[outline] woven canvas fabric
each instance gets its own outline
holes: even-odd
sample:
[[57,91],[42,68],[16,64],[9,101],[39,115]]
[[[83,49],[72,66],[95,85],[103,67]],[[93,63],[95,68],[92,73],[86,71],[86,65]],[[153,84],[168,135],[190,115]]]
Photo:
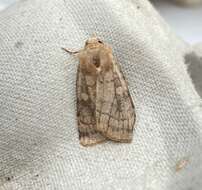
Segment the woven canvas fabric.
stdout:
[[[174,34],[154,9],[148,1],[144,0],[53,0],[29,0],[21,1],[0,14],[0,159],[0,190],[51,190],[55,189],[60,190],[74,189],[89,190],[113,189],[136,190],[199,190],[202,184],[202,148],[201,141],[202,135],[201,100],[195,89],[187,72],[187,66],[185,62],[185,56],[194,50]],[[109,142],[89,148],[84,148],[79,144],[76,120],[76,98],[75,89],[78,60],[62,51],[61,46],[76,50],[81,48],[85,40],[94,33],[105,42],[111,44],[116,58],[120,64],[129,84],[129,88],[136,107],[137,119],[135,126],[134,139],[131,144],[118,144]],[[186,166],[180,170],[176,171],[176,167],[182,160],[187,160]]]

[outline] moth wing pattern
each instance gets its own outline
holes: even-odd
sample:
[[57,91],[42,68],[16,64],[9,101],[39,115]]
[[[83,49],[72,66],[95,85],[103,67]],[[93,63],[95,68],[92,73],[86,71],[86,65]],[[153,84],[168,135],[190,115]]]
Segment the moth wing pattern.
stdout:
[[88,84],[88,81],[94,81],[93,76],[86,76],[82,71],[79,64],[78,68],[77,75],[76,93],[77,91],[77,113],[78,127],[80,144],[84,146],[88,146],[100,143],[104,141],[105,141],[105,137],[103,137],[100,133],[96,131],[96,127],[95,108],[95,94],[92,93],[94,92],[96,87],[96,83],[93,85]]
[[136,116],[133,103],[128,87],[127,83],[119,65],[116,61],[112,60],[112,68],[107,71],[103,72],[101,71],[97,79],[97,85],[96,108],[96,124],[97,122],[96,129],[100,132],[106,137],[112,140],[120,142],[131,142],[132,140],[133,130],[135,122]]

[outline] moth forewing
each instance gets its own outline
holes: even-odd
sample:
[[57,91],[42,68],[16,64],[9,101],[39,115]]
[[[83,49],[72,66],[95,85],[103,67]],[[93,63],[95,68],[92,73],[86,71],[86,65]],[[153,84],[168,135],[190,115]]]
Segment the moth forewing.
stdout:
[[96,103],[96,129],[102,133],[106,137],[112,140],[122,142],[131,142],[134,123],[135,121],[135,115],[133,103],[128,90],[127,84],[123,76],[123,74],[114,60],[112,60],[113,65],[112,69],[106,72],[101,72],[98,76],[97,82]]
[[79,66],[77,74],[77,87],[76,85],[77,91],[77,112],[79,136],[80,144],[85,145],[83,146],[88,146],[99,143],[105,141],[105,137],[104,137],[98,132],[95,129],[96,122],[95,117],[95,94],[92,92],[95,91],[96,85],[91,82],[94,80],[94,76],[88,75],[85,74],[80,65]]

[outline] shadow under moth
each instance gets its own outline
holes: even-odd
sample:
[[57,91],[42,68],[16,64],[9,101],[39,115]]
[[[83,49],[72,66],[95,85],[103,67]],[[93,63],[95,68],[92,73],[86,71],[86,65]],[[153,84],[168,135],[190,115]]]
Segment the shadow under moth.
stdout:
[[78,127],[80,144],[84,146],[88,146],[100,143],[107,140],[110,140],[118,142],[128,143],[132,141],[134,124],[136,117],[134,105],[128,89],[127,83],[122,72],[119,64],[115,60],[113,56],[111,47],[100,40],[96,37],[92,37],[86,41],[84,48],[78,51],[73,52],[63,48],[63,49],[69,53],[78,55],[79,63],[77,74],[76,88],[77,100],[77,109]]

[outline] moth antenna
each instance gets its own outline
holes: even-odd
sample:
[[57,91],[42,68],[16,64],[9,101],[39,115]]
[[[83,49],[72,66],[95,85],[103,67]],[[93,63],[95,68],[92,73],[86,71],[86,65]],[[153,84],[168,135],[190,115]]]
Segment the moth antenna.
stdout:
[[69,50],[66,48],[62,48],[64,47],[60,48],[70,54],[76,54],[80,52],[78,51],[73,51]]

